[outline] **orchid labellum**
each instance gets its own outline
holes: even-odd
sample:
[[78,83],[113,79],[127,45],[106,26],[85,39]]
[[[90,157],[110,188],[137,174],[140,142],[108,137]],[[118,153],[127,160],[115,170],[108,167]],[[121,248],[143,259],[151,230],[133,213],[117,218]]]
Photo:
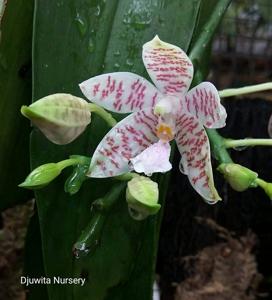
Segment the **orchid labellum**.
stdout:
[[219,128],[225,126],[226,111],[220,103],[220,99],[216,89],[210,82],[203,82],[190,90],[189,89],[193,76],[193,67],[192,63],[183,50],[176,46],[162,41],[157,37],[143,45],[142,58],[147,71],[155,86],[143,78],[135,74],[127,72],[119,72],[100,75],[89,79],[80,84],[83,94],[91,101],[111,111],[119,113],[132,113],[110,130],[97,147],[91,161],[89,172],[89,176],[98,178],[116,176],[135,170],[150,175],[156,172],[165,172],[171,169],[171,165],[169,161],[170,151],[169,141],[175,140],[181,155],[180,169],[189,179],[192,186],[208,203],[216,203],[220,198],[214,186],[213,175],[211,165],[209,141],[203,126],[210,128]]

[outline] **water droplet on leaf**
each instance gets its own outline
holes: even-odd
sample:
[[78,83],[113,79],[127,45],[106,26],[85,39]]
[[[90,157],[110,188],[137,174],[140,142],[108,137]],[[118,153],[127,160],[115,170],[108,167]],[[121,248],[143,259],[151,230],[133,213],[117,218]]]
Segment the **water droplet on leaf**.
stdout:
[[119,71],[120,65],[119,63],[115,63],[114,65],[114,69],[117,71],[118,69]]
[[95,16],[99,17],[101,12],[101,10],[100,5],[97,5],[96,9],[94,15],[95,13]]
[[117,49],[114,53],[114,57],[115,56],[117,57],[121,55],[120,51],[118,50]]
[[76,259],[78,259],[87,255],[90,251],[90,250],[86,245],[85,243],[79,243],[81,244],[76,243],[73,248],[73,255],[74,255]]
[[128,58],[126,61],[126,63],[129,67],[133,67],[134,63],[132,59]]
[[77,13],[75,20],[79,31],[82,36],[84,36],[86,34],[87,28],[87,24],[83,17],[78,14],[80,13]]
[[93,39],[92,38],[92,37],[89,38],[88,47],[88,51],[91,53],[93,53],[95,49],[95,44]]

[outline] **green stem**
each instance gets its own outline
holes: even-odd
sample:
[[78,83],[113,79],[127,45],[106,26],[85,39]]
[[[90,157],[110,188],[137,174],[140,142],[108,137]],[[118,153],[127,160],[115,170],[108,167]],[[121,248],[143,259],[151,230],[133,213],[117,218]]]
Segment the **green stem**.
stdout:
[[65,168],[70,166],[84,163],[84,160],[85,162],[87,158],[89,161],[89,158],[87,157],[82,156],[78,155],[73,155],[75,156],[72,156],[68,159],[61,161],[57,162],[58,167],[62,170]]
[[207,134],[211,143],[211,145],[212,151],[216,159],[221,163],[231,163],[233,162],[228,152],[225,147],[225,140],[216,130],[212,129],[206,129]]
[[90,255],[94,253],[100,241],[107,218],[108,213],[112,207],[120,198],[120,196],[123,191],[125,187],[125,183],[120,183],[117,185],[113,186],[111,190],[102,198],[98,199],[92,203],[93,210],[93,214],[89,223],[83,230],[80,236],[74,245],[73,249],[74,255],[78,258],[86,255],[91,251]]
[[256,146],[272,146],[272,139],[261,139],[255,138],[257,139],[251,138],[247,138],[245,139],[234,140],[232,139],[224,139],[224,144],[225,148],[235,148],[239,147]]
[[262,179],[258,178],[256,178],[255,181],[256,184],[260,187],[264,189],[267,187],[267,182]]
[[244,87],[240,88],[236,88],[226,89],[218,92],[221,98],[236,96],[245,94],[258,92],[260,91],[271,90],[272,88],[272,82],[269,82],[265,83],[254,85]]
[[110,127],[114,127],[117,123],[117,122],[113,117],[111,114],[101,107],[93,103],[90,103],[88,104],[90,112],[96,113],[98,115],[107,122]]
[[116,179],[122,181],[129,181],[134,178],[138,176],[141,176],[136,173],[130,172],[132,173],[125,173],[125,174],[114,177],[114,179]]

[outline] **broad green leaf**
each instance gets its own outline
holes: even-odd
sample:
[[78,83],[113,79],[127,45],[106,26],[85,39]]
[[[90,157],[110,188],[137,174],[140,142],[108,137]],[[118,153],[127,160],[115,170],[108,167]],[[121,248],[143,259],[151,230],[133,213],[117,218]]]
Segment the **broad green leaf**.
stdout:
[[[37,211],[30,219],[27,233],[25,241],[24,258],[25,263],[24,272],[24,276],[31,278],[35,278],[46,277],[43,263],[42,250],[40,230],[39,220]],[[48,300],[47,290],[46,285],[29,285],[27,288],[27,300]]]
[[0,116],[1,120],[0,137],[0,168],[1,172],[0,179],[0,211],[3,209],[30,198],[29,193],[17,187],[18,184],[23,181],[24,177],[29,171],[29,147],[28,145],[30,128],[29,124],[18,112],[22,104],[28,104],[31,99],[31,47],[32,31],[33,11],[34,1],[30,0],[8,1],[2,20],[1,19],[1,6],[0,9],[1,31],[0,48]]
[[[34,48],[34,101],[49,94],[59,92],[81,96],[77,85],[84,80],[101,73],[116,71],[131,71],[147,77],[141,59],[142,45],[157,34],[164,40],[178,45],[187,51],[191,41],[199,9],[200,0],[167,1],[161,0],[148,1],[122,0],[101,1],[89,0],[46,1],[36,0],[36,6]],[[86,180],[80,192],[72,196],[63,192],[64,183],[69,174],[68,168],[57,180],[43,190],[37,192],[36,196],[40,221],[45,271],[47,276],[76,277],[80,275],[88,279],[83,287],[68,285],[48,285],[49,299],[87,299],[94,300],[151,299],[160,216],[151,217],[142,222],[133,220],[129,216],[124,195],[119,200],[107,217],[100,242],[97,248],[86,256],[76,260],[72,254],[72,248],[80,234],[90,221],[93,213],[89,210],[92,202],[109,191],[113,183],[109,180]],[[91,155],[97,144],[109,128],[100,120],[94,117],[88,130],[77,140],[66,146],[56,146],[48,141],[36,129],[32,135],[31,149],[32,168],[42,164],[62,160],[73,154]],[[159,178],[162,205],[167,186],[167,178]]]

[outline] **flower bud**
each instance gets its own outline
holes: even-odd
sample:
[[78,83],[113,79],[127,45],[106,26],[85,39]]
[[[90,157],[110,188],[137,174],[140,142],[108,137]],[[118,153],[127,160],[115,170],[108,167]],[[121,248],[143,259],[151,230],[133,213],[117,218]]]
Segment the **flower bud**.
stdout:
[[68,144],[78,137],[85,129],[91,120],[91,114],[88,107],[88,103],[82,99],[69,94],[59,94],[61,93],[47,96],[35,102],[28,107],[26,106],[22,106],[21,111],[22,114],[33,122],[51,142],[61,145]]
[[19,187],[22,187],[30,189],[38,189],[42,188],[47,185],[61,173],[62,168],[59,167],[57,163],[49,163],[42,165],[33,170],[27,177],[24,182],[19,185]]
[[238,164],[230,163],[226,164],[222,163],[224,164],[220,164],[217,170],[223,174],[225,179],[230,184],[233,189],[239,192],[241,192],[249,188],[250,187],[254,187],[256,186],[255,181],[258,176],[258,174],[249,169]]
[[142,176],[137,176],[128,182],[127,186],[126,195],[126,199],[128,206],[129,212],[132,218],[136,220],[142,220],[146,218],[150,215],[156,214],[159,210],[161,206],[158,202],[159,196],[158,183],[154,182],[149,178]]

